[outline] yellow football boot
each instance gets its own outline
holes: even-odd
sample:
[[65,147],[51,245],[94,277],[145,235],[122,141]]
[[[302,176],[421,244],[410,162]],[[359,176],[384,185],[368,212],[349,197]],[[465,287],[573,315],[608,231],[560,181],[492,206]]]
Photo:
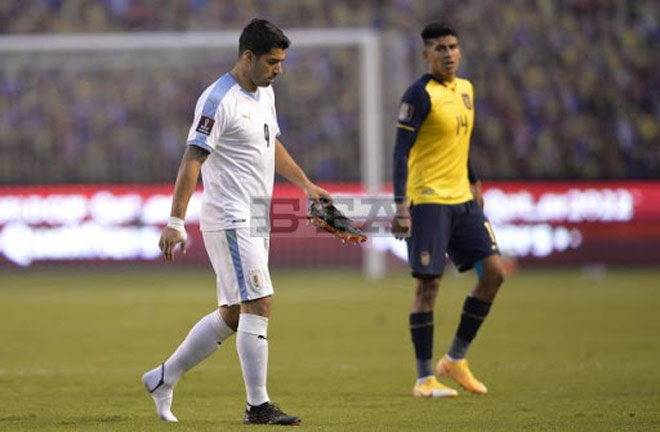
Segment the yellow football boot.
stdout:
[[448,377],[454,380],[466,390],[478,394],[487,394],[487,389],[485,385],[474,377],[468,366],[467,360],[463,359],[453,362],[445,354],[438,363],[436,369],[437,375]]
[[414,397],[435,398],[457,397],[458,393],[457,391],[440,383],[435,376],[430,376],[423,379],[418,379],[413,389],[413,393]]

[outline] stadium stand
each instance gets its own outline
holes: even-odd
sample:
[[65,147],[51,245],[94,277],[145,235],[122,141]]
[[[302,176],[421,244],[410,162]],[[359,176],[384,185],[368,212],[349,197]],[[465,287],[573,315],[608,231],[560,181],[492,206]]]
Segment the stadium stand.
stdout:
[[[458,28],[464,50],[462,73],[475,84],[478,120],[473,141],[475,166],[484,178],[573,179],[660,178],[660,57],[651,54],[660,41],[660,2],[649,0],[630,2],[575,0],[550,2],[517,0],[504,3],[450,0],[438,3],[407,0],[376,1],[301,1],[274,2],[255,0],[236,3],[199,0],[172,2],[149,0],[7,0],[0,3],[0,34],[217,30],[238,29],[253,16],[263,16],[287,28],[315,27],[320,28],[371,27],[404,41],[404,49],[383,50],[387,84],[383,87],[385,154],[390,155],[398,98],[411,78],[422,72],[418,30],[427,19],[446,19]],[[100,59],[96,68],[73,56],[53,56],[36,60],[25,56],[3,54],[0,74],[0,183],[117,182],[171,181],[178,163],[196,94],[228,66],[231,59],[221,55],[187,69],[185,56],[169,59]],[[290,56],[287,67],[292,76],[278,83],[278,101],[285,142],[316,180],[353,181],[359,179],[358,131],[353,120],[358,114],[357,71],[351,49],[327,51],[317,56]]]

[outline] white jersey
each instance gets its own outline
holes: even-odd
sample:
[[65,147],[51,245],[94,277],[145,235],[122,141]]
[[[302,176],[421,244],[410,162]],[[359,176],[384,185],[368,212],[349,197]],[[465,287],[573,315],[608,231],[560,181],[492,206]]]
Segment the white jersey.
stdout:
[[204,91],[198,100],[195,110],[195,117],[189,132],[187,144],[200,147],[211,152],[202,167],[202,176],[204,187],[200,218],[201,231],[213,231],[245,227],[257,228],[266,236],[269,229],[268,217],[274,182],[275,148],[275,139],[280,132],[275,109],[274,93],[271,86],[258,88],[254,93],[248,92],[237,83],[231,74],[226,73]]

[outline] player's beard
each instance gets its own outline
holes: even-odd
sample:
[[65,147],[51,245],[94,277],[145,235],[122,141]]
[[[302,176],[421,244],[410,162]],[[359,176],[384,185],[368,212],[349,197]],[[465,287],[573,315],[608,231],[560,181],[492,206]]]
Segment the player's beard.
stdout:
[[258,87],[267,87],[272,84],[275,78],[275,76],[271,77],[269,76],[265,76],[265,77],[253,80]]
[[458,62],[455,61],[450,63],[443,61],[438,65],[437,70],[439,76],[440,76],[444,79],[452,79],[456,74],[458,67]]
[[271,85],[274,82],[274,78],[266,77],[260,82],[259,86],[262,87],[267,87]]

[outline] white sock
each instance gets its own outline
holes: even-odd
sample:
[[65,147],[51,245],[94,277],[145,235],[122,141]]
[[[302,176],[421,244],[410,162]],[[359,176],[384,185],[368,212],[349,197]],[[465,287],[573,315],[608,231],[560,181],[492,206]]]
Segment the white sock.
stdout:
[[268,318],[257,315],[241,313],[239,319],[236,342],[237,349],[241,364],[242,371],[245,384],[248,404],[255,406],[269,401],[266,386],[268,354],[268,343],[266,338],[267,334]]
[[216,351],[219,345],[235,332],[225,322],[217,309],[204,317],[194,325],[186,337],[176,350],[165,362],[165,375],[164,380],[167,385],[173,386],[183,373],[189,370]]

